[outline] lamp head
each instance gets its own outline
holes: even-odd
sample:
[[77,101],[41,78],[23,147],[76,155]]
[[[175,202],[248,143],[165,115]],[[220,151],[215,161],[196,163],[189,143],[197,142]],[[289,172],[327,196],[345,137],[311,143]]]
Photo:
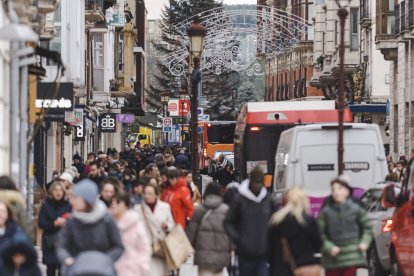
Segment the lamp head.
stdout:
[[335,0],[339,8],[345,8],[350,5],[351,0]]
[[161,98],[161,102],[166,103],[170,100],[169,99],[170,93],[168,92],[164,92],[160,94]]
[[200,20],[199,17],[195,17],[194,21],[191,24],[187,31],[187,32],[189,39],[189,50],[190,54],[193,58],[201,58],[202,53],[204,45],[204,40],[206,36],[207,32],[206,28],[202,25]]

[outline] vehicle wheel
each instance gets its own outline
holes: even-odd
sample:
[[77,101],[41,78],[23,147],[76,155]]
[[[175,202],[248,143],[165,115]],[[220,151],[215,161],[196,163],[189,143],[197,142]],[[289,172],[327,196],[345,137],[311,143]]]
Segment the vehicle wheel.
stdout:
[[403,276],[398,263],[394,249],[393,248],[390,254],[390,257],[391,273],[392,276]]
[[369,249],[367,253],[368,265],[368,272],[369,276],[386,276],[390,274],[386,272],[382,266],[379,259],[375,244],[373,244]]

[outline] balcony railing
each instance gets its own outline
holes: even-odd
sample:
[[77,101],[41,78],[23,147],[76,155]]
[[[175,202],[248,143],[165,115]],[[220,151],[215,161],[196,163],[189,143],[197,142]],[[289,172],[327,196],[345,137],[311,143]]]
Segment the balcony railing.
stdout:
[[85,17],[87,21],[94,22],[100,22],[105,20],[104,11],[104,0],[86,0],[85,3]]
[[395,34],[397,35],[405,31],[407,26],[406,21],[407,21],[406,6],[406,1],[403,1],[397,5],[396,8],[395,27]]

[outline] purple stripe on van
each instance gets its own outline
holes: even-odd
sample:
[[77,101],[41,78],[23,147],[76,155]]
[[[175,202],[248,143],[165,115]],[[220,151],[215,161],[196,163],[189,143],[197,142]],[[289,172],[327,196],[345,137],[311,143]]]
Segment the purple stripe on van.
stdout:
[[[312,215],[315,217],[317,217],[321,208],[322,207],[325,200],[325,197],[310,197],[310,202]],[[360,188],[353,188],[353,196],[358,199],[360,199],[363,194],[364,194],[365,190]]]

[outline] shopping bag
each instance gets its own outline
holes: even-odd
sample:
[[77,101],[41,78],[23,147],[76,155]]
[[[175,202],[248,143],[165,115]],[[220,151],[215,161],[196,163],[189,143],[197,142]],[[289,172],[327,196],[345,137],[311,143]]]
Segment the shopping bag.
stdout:
[[175,270],[179,268],[194,252],[194,250],[188,238],[181,225],[177,224],[172,230],[166,237],[163,244],[165,248],[164,252],[167,266],[169,270]]
[[239,268],[238,259],[236,255],[234,254],[232,254],[230,263],[227,269],[228,269],[228,272],[229,276],[239,276]]

